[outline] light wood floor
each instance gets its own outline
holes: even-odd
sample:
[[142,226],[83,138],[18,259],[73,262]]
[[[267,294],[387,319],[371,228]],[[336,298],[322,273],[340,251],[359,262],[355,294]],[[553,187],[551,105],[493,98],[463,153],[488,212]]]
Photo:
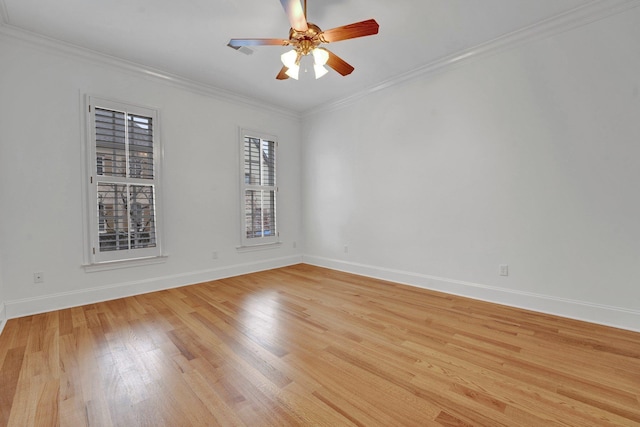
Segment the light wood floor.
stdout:
[[11,320],[0,337],[0,426],[211,426],[216,425],[277,426],[431,426],[577,426],[640,425],[640,334],[470,300],[304,265],[296,266]]

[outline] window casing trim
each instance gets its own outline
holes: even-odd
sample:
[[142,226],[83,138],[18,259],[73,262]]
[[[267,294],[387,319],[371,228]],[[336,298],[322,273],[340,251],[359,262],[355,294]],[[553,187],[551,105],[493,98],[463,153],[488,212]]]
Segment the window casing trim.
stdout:
[[[240,231],[240,244],[237,248],[239,252],[249,251],[253,248],[271,248],[279,246],[278,207],[278,188],[277,184],[278,156],[278,141],[276,136],[263,132],[255,131],[250,129],[239,127],[239,194],[240,220],[241,224]],[[245,166],[245,141],[246,137],[261,140],[260,153],[260,158],[262,161],[262,142],[269,142],[273,143],[273,164],[272,177],[271,175],[266,186],[262,181],[259,184],[247,182]],[[247,192],[251,192],[272,193],[273,201],[273,220],[272,229],[269,229],[270,235],[265,236],[263,228],[261,235],[256,237],[247,237],[248,229],[246,209],[247,205]],[[262,175],[263,167],[261,162],[260,169]]]
[[[83,200],[84,246],[83,267],[88,271],[98,271],[102,269],[120,268],[128,262],[135,266],[152,262],[154,258],[162,259],[167,257],[163,251],[162,239],[163,231],[162,184],[161,184],[163,157],[161,138],[160,111],[156,108],[137,105],[126,102],[112,100],[87,94],[84,95],[85,137],[82,142],[83,160],[82,170],[83,176]],[[153,178],[136,178],[127,173],[128,177],[106,176],[107,163],[104,157],[97,154],[94,120],[96,108],[136,115],[141,115],[152,119]],[[140,188],[146,187],[151,196],[149,208],[153,213],[155,247],[133,248],[100,253],[100,235],[104,236],[104,211],[100,212],[102,201],[98,199],[98,183],[126,186],[126,195],[133,187]],[[132,224],[128,222],[127,233],[132,233],[131,228]],[[127,151],[126,167],[129,167],[129,152]],[[127,201],[126,213],[130,213]],[[127,241],[133,234],[128,234]]]

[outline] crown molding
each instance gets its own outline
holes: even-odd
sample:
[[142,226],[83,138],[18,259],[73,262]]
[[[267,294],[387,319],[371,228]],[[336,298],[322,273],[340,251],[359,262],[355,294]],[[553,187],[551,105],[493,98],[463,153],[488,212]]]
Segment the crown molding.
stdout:
[[51,50],[93,62],[114,67],[171,86],[214,98],[267,111],[300,121],[317,113],[333,111],[351,105],[369,95],[417,78],[433,75],[500,52],[537,40],[553,36],[634,8],[640,6],[640,0],[596,0],[571,10],[465,50],[441,58],[387,80],[378,83],[350,96],[323,104],[301,112],[277,106],[268,102],[254,99],[217,87],[196,81],[158,69],[98,52],[69,43],[47,37],[9,25],[9,17],[4,0],[0,0],[0,35],[11,37]]
[[584,5],[507,34],[465,50],[446,56],[417,68],[371,86],[351,96],[329,102],[303,112],[301,117],[306,118],[318,113],[336,110],[350,105],[372,94],[420,77],[430,76],[479,59],[534,41],[550,37],[586,25],[640,6],[640,0],[595,0]]
[[[299,112],[276,106],[272,104],[251,98],[217,87],[196,81],[155,68],[102,53],[73,44],[47,37],[4,23],[0,22],[0,35],[16,39],[49,51],[53,50],[61,54],[98,64],[110,66],[143,78],[170,86],[213,98],[274,113],[291,119],[300,120],[302,116]],[[0,0],[0,16],[4,1]]]

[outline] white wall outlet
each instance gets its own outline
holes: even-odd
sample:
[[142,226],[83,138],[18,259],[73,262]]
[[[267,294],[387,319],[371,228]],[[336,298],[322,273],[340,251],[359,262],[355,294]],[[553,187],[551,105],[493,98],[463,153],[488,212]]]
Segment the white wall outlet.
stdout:
[[217,251],[213,251],[212,254],[212,259],[216,260],[217,258],[218,260],[218,253]]
[[41,272],[35,272],[33,275],[33,282],[36,283],[43,283],[44,281],[44,274]]
[[292,246],[293,248],[297,248],[297,242],[295,241],[293,241]]
[[348,253],[349,251],[348,245],[344,245],[344,253]]
[[509,274],[509,269],[508,265],[504,264],[500,265],[499,266],[499,272],[500,276],[508,276]]

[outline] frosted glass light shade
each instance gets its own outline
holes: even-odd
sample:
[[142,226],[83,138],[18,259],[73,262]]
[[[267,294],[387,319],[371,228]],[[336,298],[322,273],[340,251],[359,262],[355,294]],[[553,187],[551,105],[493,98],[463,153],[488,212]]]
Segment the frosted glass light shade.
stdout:
[[291,50],[281,55],[281,60],[284,66],[285,66],[290,69],[292,69],[295,65],[296,67],[296,63],[298,56],[297,52],[295,50]]
[[287,69],[288,68],[285,74],[292,78],[296,80],[298,80],[299,74],[299,66],[294,63],[293,65],[289,67],[288,65]]
[[320,65],[316,64],[315,66],[314,64],[315,78],[318,79],[328,73],[328,70],[322,65]]
[[312,51],[312,53],[314,57],[314,64],[317,66],[322,66],[326,64],[329,58],[329,52],[324,49],[320,48],[317,48]]

